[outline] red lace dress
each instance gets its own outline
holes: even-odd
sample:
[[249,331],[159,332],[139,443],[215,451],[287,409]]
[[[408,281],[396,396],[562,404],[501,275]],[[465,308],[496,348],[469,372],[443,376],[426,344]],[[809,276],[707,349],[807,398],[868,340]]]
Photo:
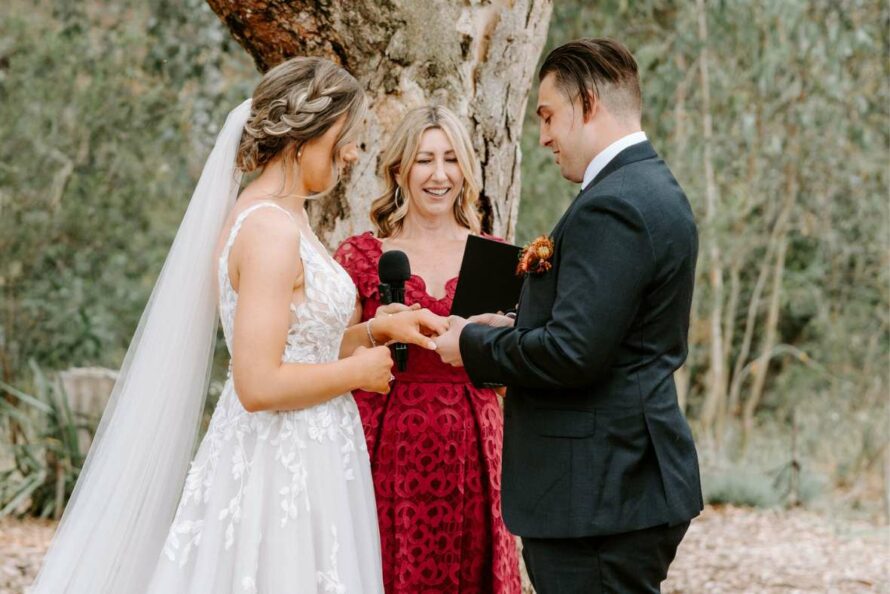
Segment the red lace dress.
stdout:
[[[401,373],[394,367],[396,379],[389,395],[355,392],[370,454],[382,544],[384,586],[388,594],[449,593],[517,593],[521,590],[516,547],[502,520],[500,504],[501,459],[503,416],[494,391],[474,387],[463,369],[443,364],[436,353],[409,345],[407,370]],[[377,264],[381,254],[381,242],[369,232],[346,239],[334,256],[354,280],[362,306],[362,320],[373,317],[379,305]],[[444,299],[431,298],[421,277],[413,275],[405,284],[405,302],[409,305],[417,303],[439,315],[449,315],[457,278],[448,281]]]

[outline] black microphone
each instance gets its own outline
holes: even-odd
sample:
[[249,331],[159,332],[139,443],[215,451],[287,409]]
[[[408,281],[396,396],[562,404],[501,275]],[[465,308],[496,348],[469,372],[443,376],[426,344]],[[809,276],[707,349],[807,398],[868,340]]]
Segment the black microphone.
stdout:
[[[409,260],[404,252],[397,250],[383,252],[378,263],[379,288],[380,298],[383,305],[398,303],[404,304],[404,284],[411,276]],[[406,344],[396,343],[393,348],[395,361],[398,369],[403,372],[406,368],[408,352]]]

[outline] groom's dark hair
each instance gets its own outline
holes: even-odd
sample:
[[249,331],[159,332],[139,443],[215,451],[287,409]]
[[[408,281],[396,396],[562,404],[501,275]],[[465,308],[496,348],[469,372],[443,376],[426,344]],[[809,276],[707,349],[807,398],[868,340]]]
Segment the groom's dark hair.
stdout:
[[597,101],[601,101],[613,115],[639,117],[642,110],[642,98],[637,64],[631,52],[621,43],[607,38],[586,38],[567,43],[550,51],[539,71],[539,82],[552,72],[555,76],[555,82],[571,101],[579,97],[585,118],[591,111],[592,103],[588,91]]

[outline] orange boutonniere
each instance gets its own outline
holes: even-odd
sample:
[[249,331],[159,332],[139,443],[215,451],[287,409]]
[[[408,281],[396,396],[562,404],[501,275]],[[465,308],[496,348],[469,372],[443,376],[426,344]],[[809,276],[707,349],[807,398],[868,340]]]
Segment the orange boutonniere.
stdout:
[[530,274],[537,275],[542,274],[550,270],[552,266],[551,260],[554,253],[554,248],[552,240],[548,237],[543,235],[538,237],[526,245],[521,253],[518,266],[516,271],[517,275]]

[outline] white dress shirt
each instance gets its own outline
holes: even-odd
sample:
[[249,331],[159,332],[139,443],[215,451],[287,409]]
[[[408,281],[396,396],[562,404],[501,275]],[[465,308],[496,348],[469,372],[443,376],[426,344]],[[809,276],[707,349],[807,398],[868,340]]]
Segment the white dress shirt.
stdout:
[[607,147],[597,155],[594,158],[587,167],[584,174],[582,185],[582,189],[586,188],[595,178],[612,160],[616,156],[625,149],[633,145],[646,141],[647,137],[644,131],[639,131],[625,136],[614,142]]

